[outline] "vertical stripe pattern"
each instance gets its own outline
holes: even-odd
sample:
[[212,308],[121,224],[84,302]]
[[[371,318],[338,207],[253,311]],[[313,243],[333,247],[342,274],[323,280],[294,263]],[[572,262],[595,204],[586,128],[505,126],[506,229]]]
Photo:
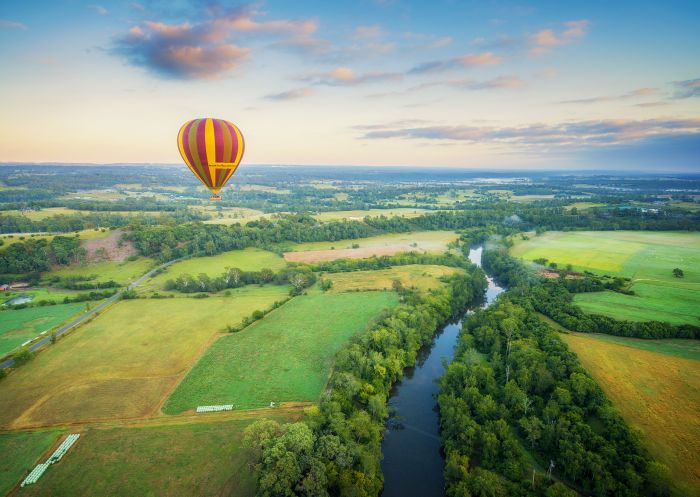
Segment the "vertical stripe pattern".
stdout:
[[209,189],[216,195],[235,172],[243,156],[245,147],[243,135],[235,125],[225,120],[208,118],[190,120],[182,126],[178,134],[178,148],[183,159],[193,174]]

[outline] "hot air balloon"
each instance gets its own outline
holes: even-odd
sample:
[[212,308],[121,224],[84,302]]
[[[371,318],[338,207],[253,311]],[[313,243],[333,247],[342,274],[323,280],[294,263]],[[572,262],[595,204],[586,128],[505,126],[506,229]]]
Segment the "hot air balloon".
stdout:
[[220,191],[236,170],[243,156],[245,147],[243,136],[237,126],[225,120],[209,118],[189,120],[180,129],[178,136],[178,145],[180,153],[184,161],[192,172],[212,193],[211,200],[221,200]]

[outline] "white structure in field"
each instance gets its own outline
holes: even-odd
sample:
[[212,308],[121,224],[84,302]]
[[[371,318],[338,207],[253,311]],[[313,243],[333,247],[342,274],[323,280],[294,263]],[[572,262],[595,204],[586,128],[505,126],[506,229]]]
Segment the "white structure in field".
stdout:
[[196,412],[199,413],[212,412],[229,411],[233,410],[234,405],[213,405],[211,406],[199,406],[196,408]]
[[30,484],[36,483],[50,465],[60,460],[77,440],[80,436],[80,434],[69,434],[47,460],[43,463],[38,464],[22,482],[21,487]]

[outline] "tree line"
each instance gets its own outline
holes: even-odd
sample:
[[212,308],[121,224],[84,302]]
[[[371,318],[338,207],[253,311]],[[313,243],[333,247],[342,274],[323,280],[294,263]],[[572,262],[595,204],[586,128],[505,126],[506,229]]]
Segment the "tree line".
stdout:
[[246,429],[245,442],[255,452],[258,474],[258,496],[290,495],[322,497],[332,495],[377,496],[384,484],[380,466],[382,433],[388,412],[387,403],[391,388],[402,376],[405,368],[415,363],[419,349],[430,342],[439,326],[460,313],[474,300],[481,298],[486,287],[486,281],[482,271],[472,267],[468,274],[450,276],[447,285],[424,296],[410,290],[402,290],[403,302],[366,332],[356,336],[337,354],[331,378],[318,406],[301,422],[281,424],[271,420],[258,421]]

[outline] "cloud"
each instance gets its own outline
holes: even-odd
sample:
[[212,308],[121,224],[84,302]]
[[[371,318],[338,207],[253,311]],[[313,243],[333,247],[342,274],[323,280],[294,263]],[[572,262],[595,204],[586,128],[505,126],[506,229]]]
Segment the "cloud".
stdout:
[[379,139],[398,138],[414,140],[436,140],[475,143],[505,144],[526,147],[592,147],[626,143],[654,137],[687,135],[700,136],[700,118],[696,119],[655,119],[639,121],[623,120],[580,121],[551,124],[536,123],[518,127],[472,126],[465,125],[451,126],[427,126],[417,127],[388,125],[375,127],[363,134],[362,139]]
[[267,95],[268,96],[263,97],[268,100],[281,101],[285,101],[299,99],[311,96],[315,93],[314,89],[307,87],[300,88],[294,89],[279,93]]
[[368,39],[377,38],[381,37],[383,33],[381,27],[377,25],[373,25],[371,26],[358,26],[355,30],[354,37],[358,39]]
[[345,67],[339,67],[330,71],[304,76],[301,80],[310,82],[315,85],[344,86],[351,86],[382,81],[402,79],[403,75],[399,73],[381,72],[371,72],[357,75],[351,68]]
[[647,88],[645,87],[622,94],[615,95],[601,96],[579,99],[561,101],[560,103],[567,104],[587,104],[617,101],[621,101],[639,98],[642,97],[654,96],[658,95],[659,91],[657,88]]
[[232,42],[232,38],[249,40],[254,36],[282,38],[286,43],[307,44],[314,42],[312,35],[318,28],[316,20],[257,20],[258,13],[246,8],[241,8],[228,12],[222,12],[214,5],[204,13],[205,20],[195,23],[170,24],[156,21],[145,21],[133,27],[125,34],[117,38],[110,50],[113,54],[123,57],[132,65],[143,67],[159,76],[178,79],[215,79],[240,66],[250,55],[253,50]]
[[2,19],[0,19],[0,29],[15,29],[26,30],[28,29],[26,25],[24,24],[19,22]]
[[462,67],[468,67],[492,65],[500,64],[503,58],[491,52],[483,52],[475,54],[466,54],[462,56],[449,59],[427,62],[416,66],[408,71],[412,74],[422,74],[439,72]]
[[577,20],[575,21],[569,21],[564,23],[564,28],[558,31],[547,29],[541,30],[530,36],[530,53],[534,55],[541,55],[550,52],[553,47],[567,45],[585,37],[590,23],[588,20]]
[[676,89],[674,94],[674,98],[681,99],[687,98],[696,97],[700,96],[700,78],[691,80],[677,81],[672,83]]
[[100,5],[90,5],[89,8],[95,12],[100,15],[105,15],[109,14],[109,10],[104,7]]

